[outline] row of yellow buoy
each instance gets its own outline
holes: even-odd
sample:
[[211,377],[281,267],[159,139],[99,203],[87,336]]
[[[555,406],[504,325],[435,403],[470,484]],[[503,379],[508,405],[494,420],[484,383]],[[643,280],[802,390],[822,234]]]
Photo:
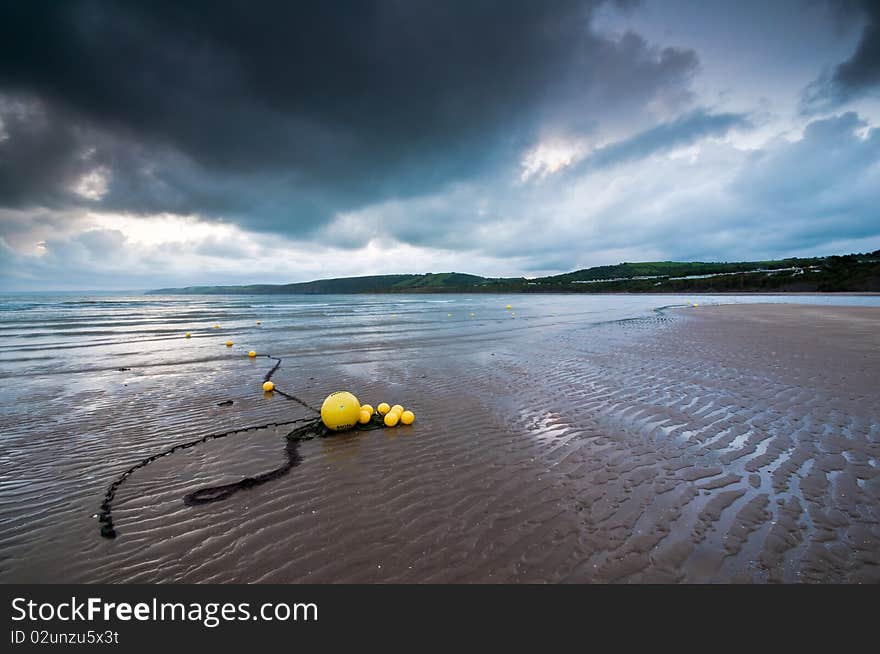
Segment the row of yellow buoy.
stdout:
[[[257,352],[253,350],[250,350],[247,355],[250,358],[254,358],[257,356]],[[229,348],[233,347],[234,343],[232,340],[227,340],[224,345]],[[192,337],[191,332],[186,332],[184,337],[188,339]],[[220,324],[216,324],[212,326],[215,329],[220,329]],[[261,321],[256,321],[256,325],[261,325]]]
[[[475,313],[470,311],[469,315],[470,319],[475,317]],[[512,306],[508,304],[505,308],[507,310],[511,310]],[[454,315],[451,313],[447,313],[448,317],[452,317]],[[515,315],[515,312],[512,312],[511,315]],[[395,317],[397,316],[393,316],[391,317]]]
[[[409,425],[413,423],[415,419],[414,413],[410,410],[405,410],[403,406],[398,404],[389,407],[388,403],[382,402],[377,406],[376,413],[383,417],[384,424],[389,427],[394,427],[399,423],[405,425]],[[362,408],[359,420],[360,424],[365,424],[371,420],[374,412],[371,405],[366,405]]]
[[[216,330],[221,328],[219,324],[214,324],[212,328]],[[184,334],[186,338],[191,338],[191,334],[192,333],[188,332]],[[261,325],[261,321],[257,320],[256,323],[257,325]],[[230,342],[227,342],[227,345],[230,345]]]

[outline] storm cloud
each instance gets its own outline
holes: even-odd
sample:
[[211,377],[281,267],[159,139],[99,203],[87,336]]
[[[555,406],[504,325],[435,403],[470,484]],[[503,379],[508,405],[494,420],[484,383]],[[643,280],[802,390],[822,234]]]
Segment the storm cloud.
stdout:
[[[818,57],[800,84],[812,108],[804,118],[794,97],[789,104],[767,98],[762,73],[784,65],[768,41],[744,44],[755,57],[766,51],[767,61],[745,75],[760,86],[736,80],[738,96],[707,92],[707,81],[729,81],[714,57],[707,64],[690,38],[663,39],[673,26],[688,24],[690,10],[662,4],[581,0],[537,2],[395,0],[315,2],[35,2],[5,3],[0,11],[0,277],[9,288],[175,285],[299,280],[322,276],[455,269],[483,274],[519,275],[646,258],[762,256],[868,241],[880,235],[876,213],[877,118],[869,106],[845,106],[876,91],[877,4],[854,1],[839,11],[843,21],[858,25],[846,60]],[[795,0],[772,10],[746,2],[742,24],[797,18]],[[713,3],[697,23],[704,32],[722,28],[732,5]],[[657,30],[652,38],[641,32],[647,15]]]
[[[168,211],[231,218],[255,228],[299,234],[329,219],[335,213],[389,197],[415,196],[478,174],[517,153],[545,124],[561,130],[582,130],[595,122],[600,111],[619,111],[619,122],[640,120],[644,104],[659,96],[681,97],[697,63],[693,53],[674,49],[655,50],[633,35],[618,41],[604,39],[588,29],[595,3],[558,1],[543,3],[447,3],[411,2],[259,3],[252,10],[241,3],[164,3],[159,10],[134,3],[77,2],[15,3],[0,27],[0,84],[6,99],[0,110],[8,138],[4,143],[0,203],[15,207],[74,204],[145,213]],[[90,172],[108,177],[106,194],[79,197],[72,189]]]
[[857,46],[851,56],[837,65],[831,71],[826,71],[805,90],[804,106],[807,111],[823,106],[836,106],[854,98],[870,94],[876,96],[880,95],[880,3],[876,0],[851,0],[834,5],[843,21],[864,20],[864,25]]

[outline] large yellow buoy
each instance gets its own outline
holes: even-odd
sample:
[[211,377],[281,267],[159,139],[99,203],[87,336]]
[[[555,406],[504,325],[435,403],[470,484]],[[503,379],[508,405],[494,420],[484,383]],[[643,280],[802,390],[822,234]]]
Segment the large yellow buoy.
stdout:
[[361,406],[361,410],[364,411],[368,411],[371,416],[372,416],[375,411],[371,404],[364,404],[362,405]]
[[381,402],[377,407],[377,412],[381,415],[383,416],[387,414],[390,410],[390,405],[384,402]]
[[413,412],[409,410],[404,410],[400,416],[400,422],[404,425],[411,425],[414,421],[415,417]]
[[392,411],[385,415],[384,419],[384,424],[388,427],[395,427],[398,423],[399,419],[399,415],[395,412]]
[[270,392],[274,390],[274,383],[271,381],[267,381],[262,384],[262,389],[266,392]]
[[361,424],[366,424],[370,422],[372,415],[372,413],[362,408],[359,414],[358,421]]
[[233,342],[232,341],[228,341],[224,344],[228,347],[232,347],[233,346]]
[[252,351],[254,350],[248,352],[248,356],[251,358],[255,358],[257,355],[256,351]]
[[324,401],[321,408],[321,418],[326,427],[334,431],[343,431],[352,428],[358,421],[361,409],[358,399],[351,393],[346,391],[337,391],[328,396]]

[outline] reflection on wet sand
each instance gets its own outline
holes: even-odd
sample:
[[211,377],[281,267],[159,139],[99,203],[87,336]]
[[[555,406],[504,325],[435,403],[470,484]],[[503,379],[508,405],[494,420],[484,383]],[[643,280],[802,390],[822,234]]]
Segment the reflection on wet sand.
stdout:
[[[472,334],[417,328],[409,335],[370,336],[350,350],[329,348],[321,358],[277,325],[272,336],[288,354],[273,380],[314,401],[339,388],[356,389],[361,402],[408,400],[420,417],[412,427],[345,434],[301,443],[299,465],[288,474],[217,502],[188,507],[182,498],[200,487],[226,484],[284,463],[285,427],[243,432],[162,458],[131,476],[115,499],[116,540],[100,539],[95,516],[108,481],[134,462],[175,443],[230,429],[305,416],[306,408],[259,391],[267,361],[210,354],[198,343],[187,362],[154,356],[141,341],[109,346],[92,368],[80,349],[73,361],[2,364],[12,380],[16,366],[33,366],[34,379],[6,385],[2,428],[4,441],[0,580],[7,581],[471,582],[754,581],[878,581],[880,498],[880,396],[880,309],[778,306],[687,308],[620,322],[589,321],[575,312],[549,319],[518,302],[518,317],[495,331],[490,320]],[[268,352],[251,314],[235,341]],[[193,343],[212,341],[193,329]],[[224,332],[209,347],[223,350]]]

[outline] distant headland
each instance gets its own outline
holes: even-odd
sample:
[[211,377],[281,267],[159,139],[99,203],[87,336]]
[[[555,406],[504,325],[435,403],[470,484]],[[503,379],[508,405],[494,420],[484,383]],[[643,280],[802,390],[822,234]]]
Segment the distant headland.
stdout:
[[491,278],[461,273],[396,274],[326,279],[299,283],[228,286],[195,286],[151,290],[148,294],[354,294],[377,293],[744,293],[765,292],[880,292],[880,249],[870,253],[835,256],[740,262],[642,262],[593,267],[559,275],[535,278]]

